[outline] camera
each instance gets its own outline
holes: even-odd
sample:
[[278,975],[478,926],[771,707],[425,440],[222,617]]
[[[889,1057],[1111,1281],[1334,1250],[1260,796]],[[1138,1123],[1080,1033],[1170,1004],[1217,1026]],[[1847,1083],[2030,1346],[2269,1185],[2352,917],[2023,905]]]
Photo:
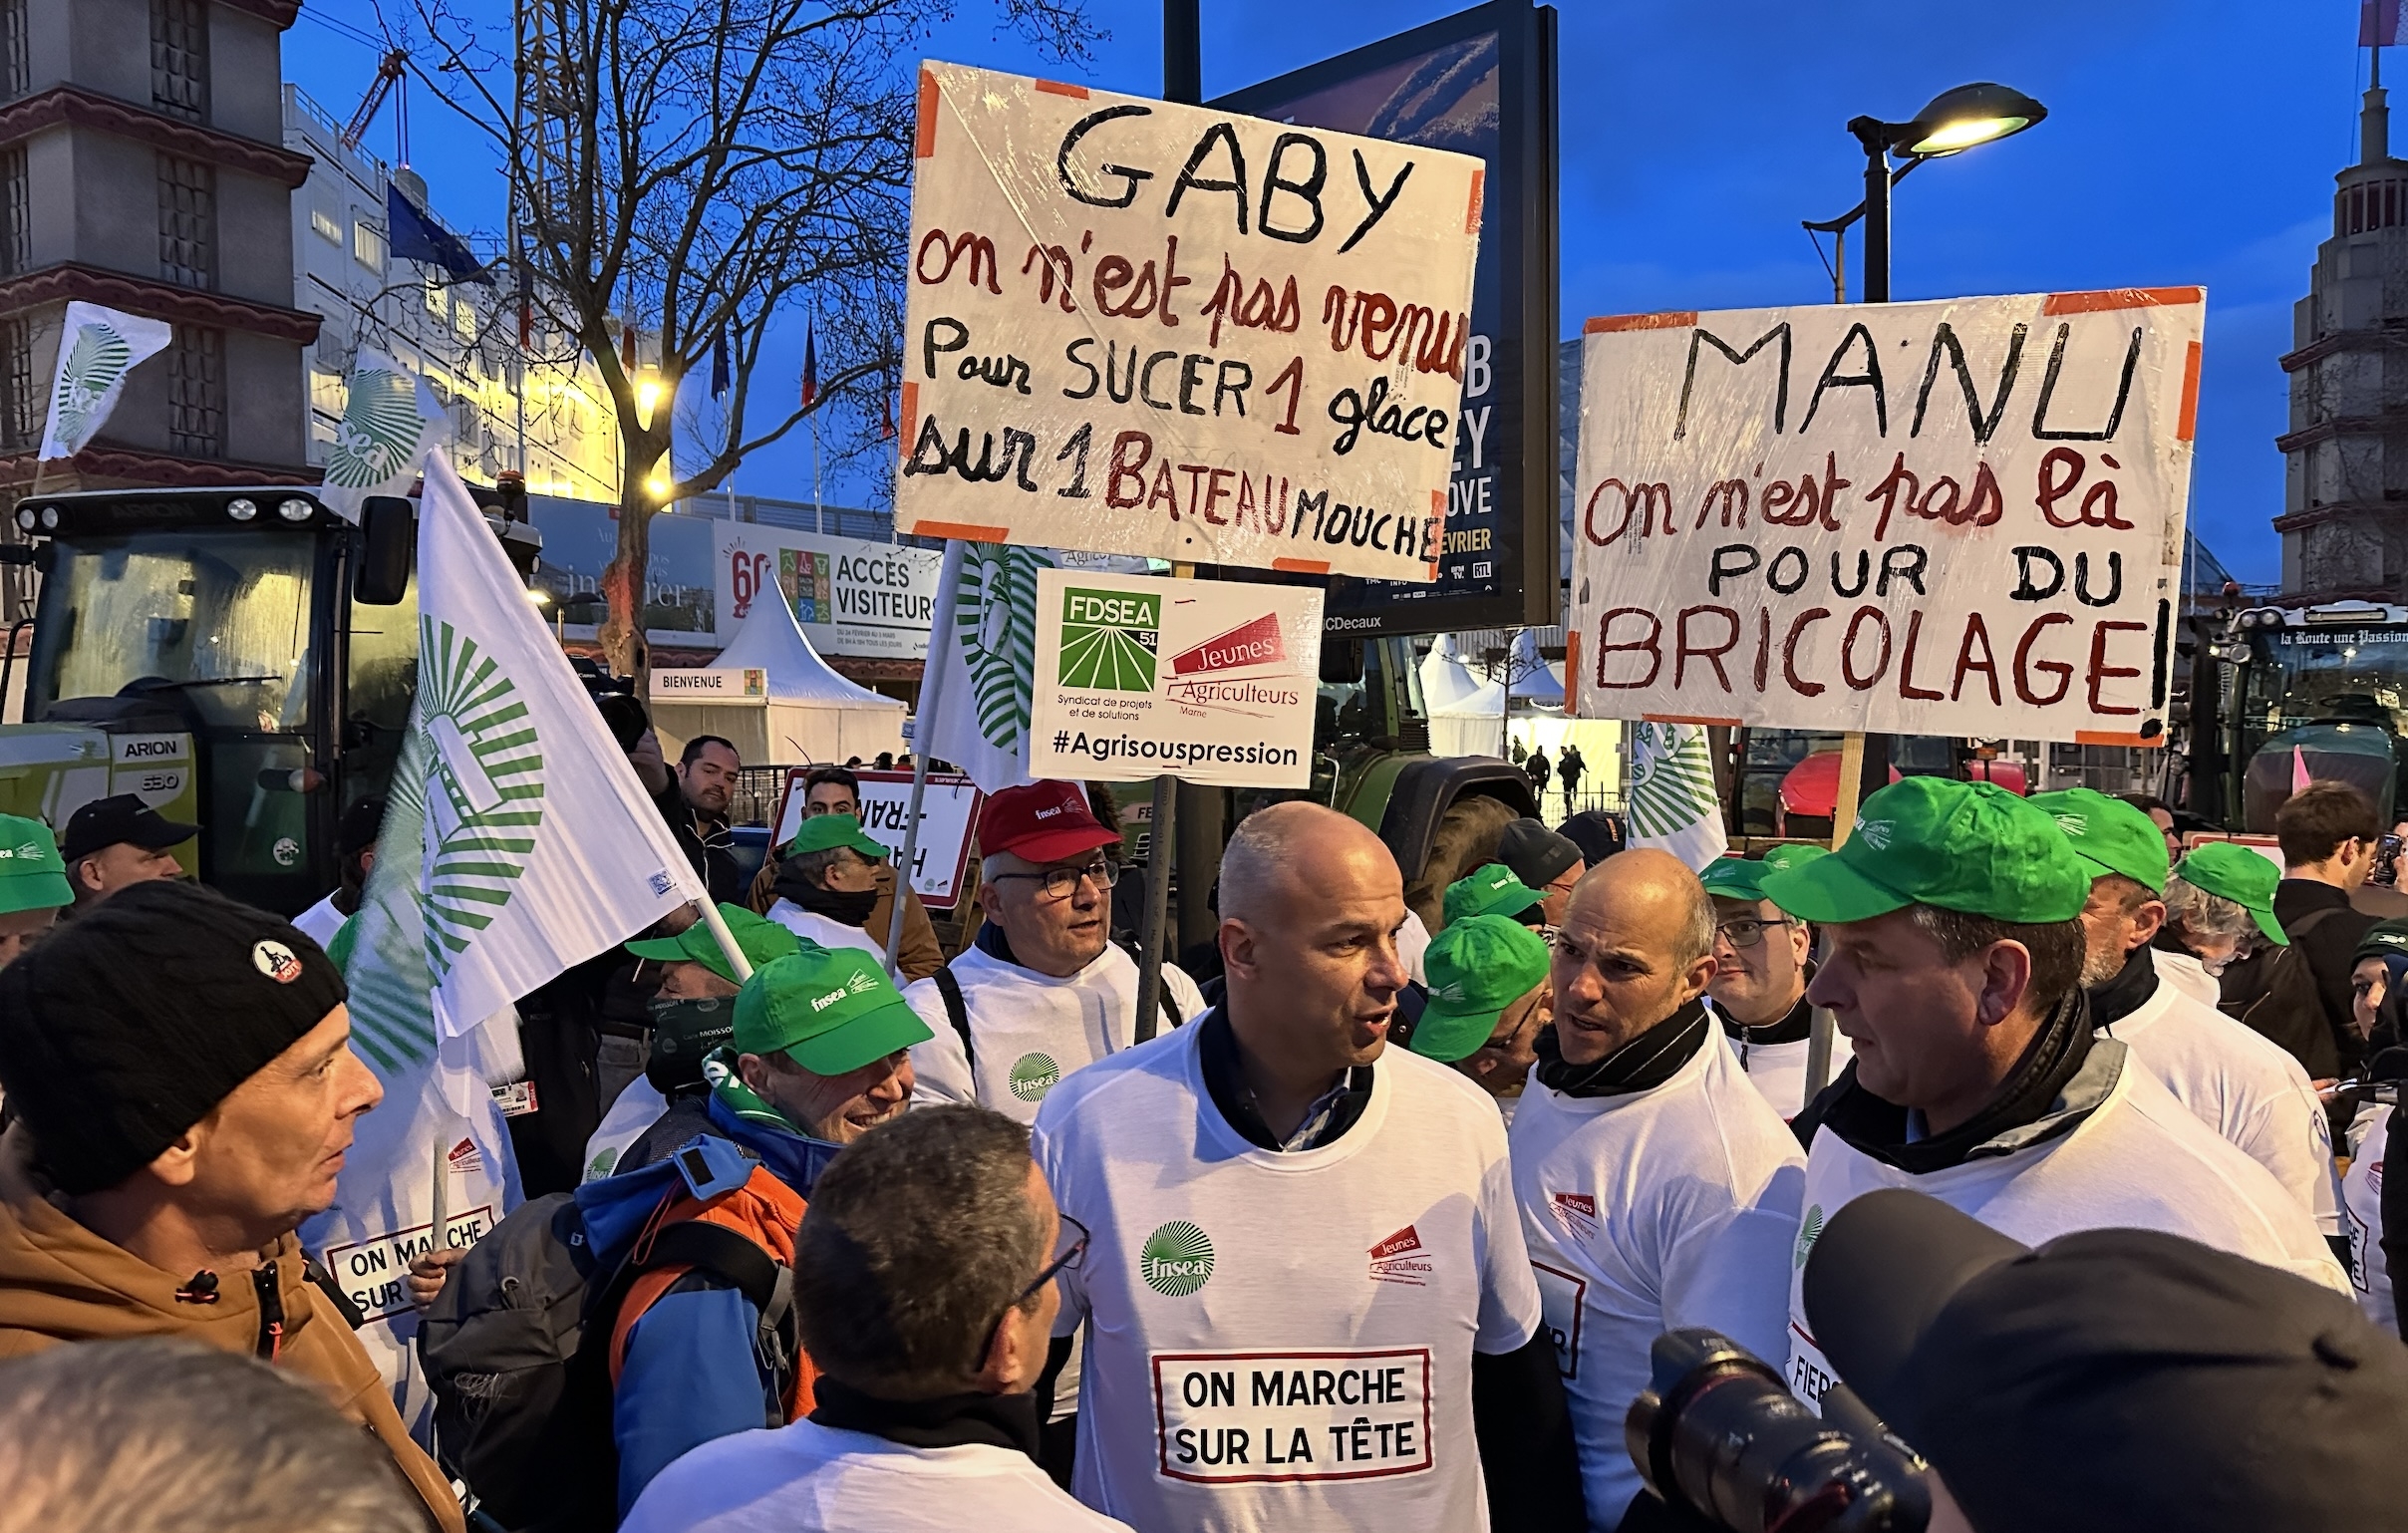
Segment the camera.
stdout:
[[1706,1329],[1684,1329],[1659,1336],[1652,1347],[1652,1380],[1626,1417],[1627,1448],[1650,1489],[1670,1507],[1738,1533],[1923,1533],[1931,1514],[1931,1498],[1921,1462],[1895,1444],[1845,1386],[1836,1386],[1824,1397],[1828,1418],[1816,1415],[1792,1393],[1775,1371],[1727,1338]]

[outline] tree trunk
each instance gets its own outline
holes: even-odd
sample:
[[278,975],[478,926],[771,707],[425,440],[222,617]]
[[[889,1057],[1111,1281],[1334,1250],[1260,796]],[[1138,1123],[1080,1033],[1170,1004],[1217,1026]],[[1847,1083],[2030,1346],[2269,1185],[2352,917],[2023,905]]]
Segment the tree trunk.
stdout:
[[633,677],[639,698],[647,694],[649,659],[644,637],[644,596],[649,559],[649,522],[656,509],[643,481],[631,476],[623,486],[617,522],[616,553],[602,576],[602,590],[607,602],[607,614],[597,636],[609,668],[617,675]]

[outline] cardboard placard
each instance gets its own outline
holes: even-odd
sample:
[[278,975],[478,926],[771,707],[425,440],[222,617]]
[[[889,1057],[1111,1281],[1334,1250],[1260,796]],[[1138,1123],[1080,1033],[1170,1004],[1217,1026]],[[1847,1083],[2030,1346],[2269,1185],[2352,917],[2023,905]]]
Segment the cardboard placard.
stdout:
[[1168,773],[1190,782],[1235,786],[1305,787],[1311,780],[1323,594],[1307,587],[1102,575],[1047,568],[1038,573],[1036,656],[1029,740],[1029,771],[1038,778],[1131,780]]
[[[972,779],[960,774],[931,773],[924,792],[919,836],[915,844],[912,888],[929,910],[950,911],[960,899],[966,875],[968,854],[984,797]],[[900,852],[908,819],[912,772],[855,769],[864,833]],[[812,767],[791,767],[776,819],[773,844],[783,846],[795,833],[804,818],[805,780]]]
[[1585,346],[1567,681],[1578,716],[2127,745],[2164,743],[2205,310],[2204,289],[2174,288],[1635,316],[1589,321]]
[[921,74],[895,520],[908,533],[1428,582],[1440,557],[1483,190],[1482,163],[1463,154],[933,62]]

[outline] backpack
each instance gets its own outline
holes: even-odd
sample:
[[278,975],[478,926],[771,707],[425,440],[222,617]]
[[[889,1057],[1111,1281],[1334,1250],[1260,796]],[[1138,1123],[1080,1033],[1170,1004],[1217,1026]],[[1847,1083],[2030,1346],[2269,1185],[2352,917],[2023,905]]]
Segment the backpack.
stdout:
[[[975,1072],[976,1051],[970,1026],[964,994],[957,978],[948,964],[938,968],[932,976],[948,1019],[960,1039],[966,1059]],[[1185,1022],[1176,998],[1165,983],[1160,989],[1160,1004],[1175,1029]],[[1137,1026],[1135,1042],[1149,1042],[1156,1034],[1141,1018]],[[1133,945],[1116,943],[1132,960],[1141,962]]]
[[2318,909],[2288,929],[2291,945],[2275,947],[2262,961],[2253,995],[2247,985],[2224,1010],[2294,1057],[2312,1079],[2329,1079],[2340,1073],[2339,1054],[2317,982],[2297,942],[2334,910]]
[[575,1193],[554,1193],[525,1203],[469,1248],[423,1320],[417,1348],[434,1399],[438,1461],[469,1487],[483,1516],[502,1528],[557,1533],[607,1533],[617,1525],[617,1460],[613,1431],[612,1340],[630,1291],[649,1273],[686,1266],[714,1275],[745,1294],[760,1317],[755,1356],[773,1367],[774,1399],[787,1399],[800,1356],[788,1268],[747,1234],[695,1216],[770,1173],[732,1143],[706,1136],[659,1162],[624,1174],[620,1193],[650,1203],[642,1233],[623,1253],[598,1253]]

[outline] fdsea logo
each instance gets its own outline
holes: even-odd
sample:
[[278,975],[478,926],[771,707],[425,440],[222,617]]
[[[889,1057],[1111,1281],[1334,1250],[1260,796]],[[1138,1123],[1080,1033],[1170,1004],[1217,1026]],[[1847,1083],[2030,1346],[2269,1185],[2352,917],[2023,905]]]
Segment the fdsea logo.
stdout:
[[1197,1292],[1212,1276],[1215,1258],[1211,1240],[1200,1228],[1188,1221],[1174,1220],[1163,1224],[1148,1236],[1140,1250],[1138,1261],[1140,1279],[1150,1288],[1168,1297],[1183,1297]]

